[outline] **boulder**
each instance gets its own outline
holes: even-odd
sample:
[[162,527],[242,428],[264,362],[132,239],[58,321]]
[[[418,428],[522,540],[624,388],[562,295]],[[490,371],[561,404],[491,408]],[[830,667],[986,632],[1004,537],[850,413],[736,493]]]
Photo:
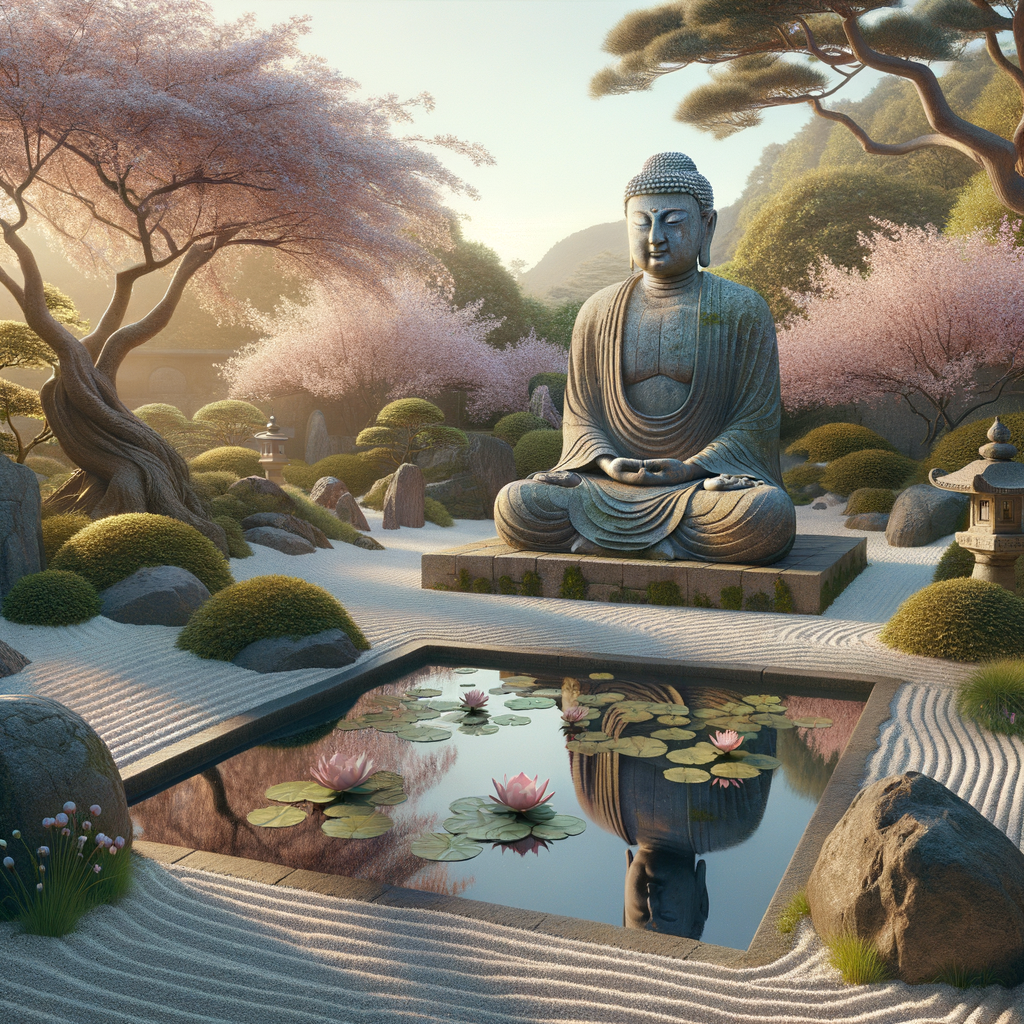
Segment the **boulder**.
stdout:
[[[40,845],[55,846],[56,835],[40,825],[44,817],[54,817],[68,800],[78,806],[77,823],[87,819],[93,821],[93,835],[101,831],[113,837],[122,836],[130,846],[133,837],[132,824],[120,775],[107,746],[91,726],[72,710],[49,698],[32,695],[0,695],[0,835],[9,840],[6,854],[13,857],[16,869],[31,890],[37,884],[22,843],[10,840],[12,830],[21,829],[23,841],[34,852]],[[102,809],[98,819],[88,814],[88,808],[97,803]]]
[[193,612],[211,597],[209,590],[195,575],[183,568],[175,566],[144,567],[100,593],[102,615],[117,622],[144,625],[182,626],[187,623]]
[[364,513],[351,493],[347,492],[339,498],[334,510],[336,517],[341,521],[346,522],[358,530],[365,532],[370,532],[370,527]]
[[868,531],[885,531],[889,520],[889,513],[870,512],[852,515],[847,518],[844,525],[849,529]]
[[544,385],[538,385],[531,396],[528,411],[550,423],[554,429],[562,429],[562,418],[552,401],[548,387]]
[[243,519],[241,523],[243,530],[247,530],[263,527],[271,527],[279,530],[283,530],[303,538],[316,547],[329,549],[333,547],[329,539],[319,528],[308,522],[295,516],[281,513],[256,513]]
[[270,480],[255,475],[242,478],[230,486],[227,493],[236,495],[243,500],[249,497],[260,497],[264,499],[272,499],[275,506],[275,511],[284,512],[291,512],[295,506],[289,495],[277,484]]
[[518,479],[512,448],[505,442],[490,435],[468,433],[469,445],[464,448],[425,452],[416,461],[436,482],[428,485],[427,495],[442,502],[453,517],[471,519],[493,519],[493,505],[499,491],[508,483]]
[[968,495],[941,490],[928,484],[918,484],[908,488],[898,495],[890,516],[886,532],[886,538],[890,546],[903,547],[923,546],[954,532],[958,521],[968,505]]
[[0,599],[4,596],[21,577],[46,570],[46,558],[41,529],[41,501],[39,484],[32,470],[0,454]]
[[368,536],[360,536],[352,542],[352,546],[368,550],[385,550],[385,546],[381,544],[373,538]]
[[26,657],[2,641],[0,641],[0,678],[16,674],[31,662]]
[[350,493],[345,483],[341,480],[332,476],[318,478],[310,492],[310,499],[323,507],[333,511],[337,504],[340,497],[344,494]]
[[422,528],[425,523],[424,507],[425,489],[423,474],[418,466],[406,463],[400,466],[392,478],[385,495],[383,507],[383,529],[397,529],[401,527]]
[[304,453],[304,461],[310,466],[332,454],[333,450],[324,415],[320,410],[315,410],[309,416],[306,427]]
[[952,967],[1013,986],[1024,980],[1024,855],[1009,838],[976,810],[938,782],[916,771],[878,781],[862,789],[823,845],[805,890],[814,926],[823,938],[850,932],[873,945],[894,973],[909,983],[930,982]]
[[269,547],[286,554],[295,555],[314,553],[317,549],[314,545],[303,537],[291,532],[278,528],[267,526],[260,526],[244,531],[244,537],[247,542]]
[[339,629],[330,629],[313,635],[299,638],[279,637],[264,639],[249,644],[232,659],[235,665],[263,673],[309,668],[337,668],[353,663],[360,654],[346,633]]

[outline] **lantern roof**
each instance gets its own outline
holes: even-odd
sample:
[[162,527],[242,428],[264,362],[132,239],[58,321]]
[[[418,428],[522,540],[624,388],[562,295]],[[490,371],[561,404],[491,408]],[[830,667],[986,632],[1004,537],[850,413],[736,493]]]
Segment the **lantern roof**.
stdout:
[[264,431],[256,433],[253,436],[258,439],[275,440],[288,440],[287,435],[283,434],[277,424],[275,416],[271,415]]
[[1024,494],[1024,464],[1013,461],[1018,450],[1011,442],[1011,431],[996,417],[987,434],[990,443],[979,448],[980,459],[974,461],[956,472],[943,474],[941,470],[934,469],[929,472],[929,482],[937,488],[966,493],[1011,494]]

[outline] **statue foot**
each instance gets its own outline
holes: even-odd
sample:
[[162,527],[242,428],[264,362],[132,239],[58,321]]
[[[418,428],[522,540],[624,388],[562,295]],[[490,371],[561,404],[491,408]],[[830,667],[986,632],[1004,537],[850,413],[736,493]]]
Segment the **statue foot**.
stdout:
[[606,554],[605,550],[593,542],[579,534],[572,544],[570,549],[571,553],[577,553],[589,555],[602,555]]

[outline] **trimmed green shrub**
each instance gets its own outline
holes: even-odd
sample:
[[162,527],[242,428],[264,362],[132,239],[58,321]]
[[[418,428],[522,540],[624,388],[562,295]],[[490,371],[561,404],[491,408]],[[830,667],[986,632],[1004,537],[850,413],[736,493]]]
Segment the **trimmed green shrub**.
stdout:
[[49,569],[42,572],[23,576],[11,588],[3,600],[2,616],[9,621],[21,624],[51,626],[65,626],[87,621],[100,613],[101,603],[96,589],[90,582],[74,572]]
[[190,481],[194,491],[202,498],[209,500],[224,494],[239,478],[233,471],[217,471],[195,472],[190,473]]
[[239,478],[250,476],[265,476],[265,472],[259,461],[259,453],[247,448],[236,446],[225,446],[211,449],[197,456],[189,461],[189,468],[194,473],[200,473],[216,471],[225,471],[233,473]]
[[852,453],[863,450],[881,450],[893,452],[898,451],[888,440],[868,428],[855,424],[841,422],[825,424],[812,430],[786,448],[786,453],[792,455],[806,455],[811,463],[830,463]]
[[742,586],[736,585],[721,588],[720,595],[720,608],[730,610],[741,610],[743,597]]
[[829,464],[822,477],[821,483],[828,491],[843,495],[849,495],[860,488],[884,488],[899,489],[907,478],[916,470],[917,462],[896,452],[876,449],[864,449],[844,456]]
[[975,562],[974,555],[954,541],[944,551],[933,574],[933,583],[956,578],[970,577],[973,571]]
[[563,437],[562,430],[545,429],[530,431],[523,435],[514,448],[515,467],[519,478],[524,478],[535,472],[551,469],[561,457]]
[[176,646],[207,659],[230,661],[249,644],[262,639],[284,636],[295,638],[309,636],[330,629],[342,629],[351,639],[358,650],[367,650],[370,646],[364,635],[339,602],[325,590],[301,579],[279,575],[267,575],[233,584],[217,593],[194,613],[176,641]]
[[287,483],[300,487],[308,492],[312,489],[318,478],[313,475],[313,468],[302,460],[293,460],[282,468],[282,475]]
[[359,454],[340,454],[326,457],[313,464],[310,473],[312,480],[310,487],[319,479],[323,477],[332,476],[343,481],[353,496],[358,497],[366,492],[379,476],[379,471],[376,465]]
[[363,497],[361,504],[366,507],[379,511],[383,511],[383,504],[386,493],[394,474],[392,473],[375,481],[372,486]]
[[850,494],[844,511],[844,515],[855,515],[865,513],[890,513],[896,500],[896,493],[890,488],[859,488]]
[[25,465],[36,473],[47,478],[57,475],[63,475],[68,473],[69,467],[64,463],[54,459],[43,456],[31,456],[26,459]]
[[797,504],[808,504],[815,498],[825,493],[825,489],[821,485],[821,479],[825,471],[825,467],[809,463],[805,463],[786,471],[783,475],[783,483],[792,500]]
[[0,430],[0,455],[8,456],[15,460],[19,453],[19,448],[14,435],[9,433],[4,430]]
[[529,412],[517,412],[502,417],[497,423],[493,429],[494,436],[506,442],[514,449],[521,437],[530,431],[552,429],[551,425],[545,420]]
[[1024,661],[1006,659],[990,662],[980,667],[961,685],[957,699],[957,707],[963,717],[972,719],[991,731],[1014,735],[1024,735]]
[[995,583],[969,578],[957,578],[931,584],[904,601],[880,633],[880,640],[889,646],[907,653],[967,662],[1024,655],[1024,601]]
[[441,502],[429,497],[425,497],[424,504],[424,512],[426,520],[441,527],[452,527],[456,524],[448,510]]
[[520,589],[521,596],[541,596],[542,590],[542,582],[540,576],[536,572],[527,570],[524,574]]
[[793,599],[791,590],[785,580],[780,577],[775,580],[774,587],[773,610],[780,613],[792,613],[794,610]]
[[198,443],[211,446],[232,446],[242,444],[256,433],[266,429],[267,415],[250,403],[238,400],[226,399],[209,403],[195,412],[191,420]]
[[330,539],[352,544],[363,535],[350,524],[338,519],[334,513],[313,501],[306,493],[294,485],[286,484],[283,489],[295,505],[291,514],[310,523],[318,528]]
[[238,520],[226,515],[215,516],[213,521],[224,529],[226,536],[229,553],[229,557],[241,559],[251,557],[254,553],[244,537],[244,532]]
[[149,403],[134,409],[133,414],[158,433],[164,435],[181,431],[187,428],[189,421],[183,412],[175,406],[167,403]]
[[66,541],[53,560],[52,568],[79,573],[100,591],[126,578],[144,566],[174,565],[192,572],[213,594],[233,582],[227,561],[211,540],[191,526],[169,517],[146,513],[130,513],[105,518],[94,522]]
[[567,374],[556,372],[543,372],[533,376],[528,383],[528,394],[532,397],[534,390],[541,385],[547,385],[552,403],[560,414],[564,414],[564,394],[567,383]]
[[[926,469],[939,468],[951,473],[980,458],[978,448],[988,443],[987,434],[995,418],[992,413],[976,420],[962,425],[937,440],[924,464]],[[1018,447],[1018,454],[1014,461],[1024,462],[1024,412],[999,414],[1000,421],[1010,429],[1013,443]]]
[[46,517],[41,523],[44,547],[48,565],[66,541],[86,527],[92,524],[93,520],[86,513],[64,513]]
[[375,424],[362,430],[356,438],[357,445],[371,448],[363,456],[372,464],[397,467],[406,462],[414,461],[416,455],[431,449],[456,448],[467,447],[467,436],[459,429],[443,425],[444,413],[436,406],[421,398],[407,398],[391,402],[378,413]]

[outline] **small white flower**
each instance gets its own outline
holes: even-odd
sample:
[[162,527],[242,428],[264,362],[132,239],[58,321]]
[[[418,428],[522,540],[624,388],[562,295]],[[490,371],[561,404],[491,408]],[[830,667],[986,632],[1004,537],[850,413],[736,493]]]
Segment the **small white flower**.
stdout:
[[94,864],[93,869],[94,873],[98,874],[99,873],[100,873],[102,869],[100,865],[98,864]]
[[101,808],[99,804],[95,804],[90,806],[89,811],[94,816],[99,816],[101,813]]
[[72,801],[67,801],[63,806],[63,811],[69,814],[74,813],[77,811],[76,804]]
[[38,869],[40,876],[44,876],[46,872],[46,870],[45,865],[39,865]]
[[125,844],[125,840],[122,836],[117,836],[114,841],[114,845],[119,849],[123,848]]
[[49,829],[55,824],[55,819],[52,817],[47,817],[42,820],[42,827]]
[[86,821],[82,823],[82,829],[85,833],[91,831],[92,825],[91,821]]
[[71,830],[66,827],[61,830],[61,835],[67,837],[71,835]]
[[37,891],[42,892],[43,890],[43,884],[41,883],[37,883],[36,887]]
[[49,856],[50,852],[49,848],[46,846],[40,846],[37,851],[38,856],[43,857]]
[[118,851],[117,847],[112,845],[108,849],[108,851],[111,856],[116,855]]
[[13,838],[17,839],[21,839],[21,834],[20,830],[13,830],[11,834]]
[[9,870],[13,871],[15,864],[14,859],[8,856],[4,858],[3,862],[3,866]]
[[69,820],[68,815],[62,812],[57,814],[54,819],[56,824],[62,826],[62,827],[67,825]]
[[0,839],[0,849],[5,849],[7,848],[7,844],[6,840]]

